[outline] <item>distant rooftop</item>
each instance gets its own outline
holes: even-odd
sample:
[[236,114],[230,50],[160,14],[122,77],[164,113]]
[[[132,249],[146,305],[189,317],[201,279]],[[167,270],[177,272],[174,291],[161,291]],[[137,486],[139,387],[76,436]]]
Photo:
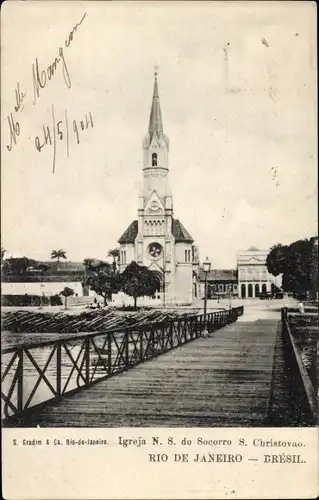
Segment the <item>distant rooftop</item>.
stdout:
[[[232,281],[237,282],[236,271],[235,269],[212,269],[207,275],[207,280],[210,281]],[[204,272],[200,267],[198,275],[200,281],[204,281],[205,277],[205,273]]]
[[[187,242],[191,243],[194,241],[192,237],[182,224],[178,219],[173,219],[172,228],[172,232],[176,243],[177,242]],[[138,231],[138,221],[134,219],[119,239],[118,242],[121,244],[133,244],[137,235]]]

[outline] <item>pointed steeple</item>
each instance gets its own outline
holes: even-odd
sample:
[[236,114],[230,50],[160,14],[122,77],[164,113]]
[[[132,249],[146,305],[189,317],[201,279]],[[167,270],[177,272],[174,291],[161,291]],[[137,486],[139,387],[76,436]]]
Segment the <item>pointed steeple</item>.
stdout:
[[163,134],[163,126],[160,106],[158,86],[157,76],[157,72],[155,72],[154,77],[154,86],[151,111],[148,130],[151,140],[154,134],[158,137],[161,137]]

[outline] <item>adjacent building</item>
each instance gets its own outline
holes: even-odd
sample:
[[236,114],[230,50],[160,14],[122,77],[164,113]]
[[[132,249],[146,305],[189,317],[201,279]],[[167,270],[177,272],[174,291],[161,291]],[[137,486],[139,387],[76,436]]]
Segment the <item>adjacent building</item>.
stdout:
[[[237,298],[238,294],[237,269],[212,269],[207,275],[207,298],[219,298],[232,296]],[[198,277],[199,297],[204,297],[205,293],[205,275],[204,271],[200,268]]]
[[269,250],[261,250],[253,247],[245,251],[239,251],[237,255],[238,285],[238,293],[240,298],[253,298],[258,297],[260,293],[272,292],[274,287],[280,288],[281,284],[281,276],[276,277],[269,273],[266,266],[266,261]]
[[193,238],[180,220],[174,217],[173,197],[169,183],[169,140],[164,131],[159,96],[157,73],[155,73],[154,86],[148,130],[143,142],[143,184],[138,197],[138,208],[137,219],[133,220],[118,241],[120,245],[120,255],[119,264],[121,273],[132,260],[147,267],[159,278],[161,294],[165,294],[166,302],[190,304],[196,289],[194,285],[194,273],[198,265],[198,257]]
[[47,268],[44,272],[37,269],[29,268],[20,275],[14,274],[8,274],[2,273],[1,278],[1,291],[2,295],[35,295],[48,297],[59,294],[66,286],[73,289],[75,296],[94,295],[87,287],[83,287],[83,282],[85,275],[85,268],[83,263],[70,261],[57,263],[50,261],[46,261],[41,264]]

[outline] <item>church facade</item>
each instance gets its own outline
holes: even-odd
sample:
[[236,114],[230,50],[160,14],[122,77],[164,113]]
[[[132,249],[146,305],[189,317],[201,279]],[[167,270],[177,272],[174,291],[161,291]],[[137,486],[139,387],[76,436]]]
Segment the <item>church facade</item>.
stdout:
[[119,239],[120,249],[119,264],[121,273],[131,261],[135,261],[139,264],[146,266],[157,275],[160,282],[161,295],[166,303],[175,303],[188,304],[192,302],[194,287],[194,275],[193,271],[198,261],[196,248],[192,237],[179,220],[174,218],[173,198],[168,179],[169,169],[169,138],[164,134],[159,95],[157,73],[155,73],[154,88],[148,130],[143,142],[143,184],[138,197],[138,204],[137,219],[133,220]]

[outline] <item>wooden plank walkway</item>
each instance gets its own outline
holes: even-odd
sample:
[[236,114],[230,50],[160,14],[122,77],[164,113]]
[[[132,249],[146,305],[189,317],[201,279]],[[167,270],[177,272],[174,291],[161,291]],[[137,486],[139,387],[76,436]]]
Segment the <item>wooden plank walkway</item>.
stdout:
[[208,338],[200,338],[119,375],[104,381],[35,412],[19,425],[31,427],[39,425],[45,427],[165,427],[264,426],[268,424],[273,392],[273,373],[275,349],[280,322],[276,319],[264,319],[251,322],[240,321],[213,332]]

